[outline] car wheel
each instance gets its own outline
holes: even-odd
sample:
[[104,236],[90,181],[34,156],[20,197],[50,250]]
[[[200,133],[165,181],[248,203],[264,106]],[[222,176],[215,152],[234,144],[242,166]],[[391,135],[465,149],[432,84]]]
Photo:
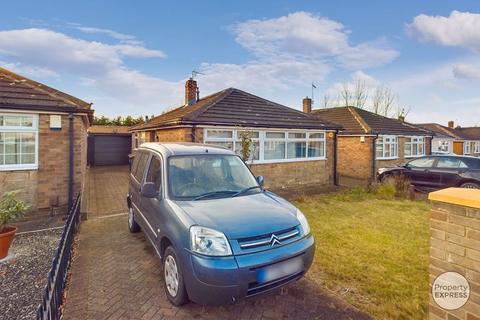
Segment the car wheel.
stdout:
[[476,183],[472,182],[466,182],[460,185],[461,189],[462,188],[477,189],[480,189],[480,185]]
[[168,299],[174,306],[179,306],[183,305],[188,302],[188,298],[184,283],[184,280],[176,253],[172,246],[169,246],[165,251],[163,259],[165,291]]
[[134,217],[133,208],[131,207],[129,207],[128,216],[128,227],[130,232],[133,233],[139,232],[141,228],[140,227],[136,222]]

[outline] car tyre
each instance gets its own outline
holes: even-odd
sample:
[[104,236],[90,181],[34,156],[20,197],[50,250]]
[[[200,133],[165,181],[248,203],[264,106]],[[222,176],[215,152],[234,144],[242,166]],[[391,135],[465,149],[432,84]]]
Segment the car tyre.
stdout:
[[137,222],[136,223],[134,213],[132,207],[129,207],[128,216],[128,227],[130,232],[132,233],[136,233],[140,231],[141,229]]
[[188,296],[185,288],[184,279],[181,267],[175,251],[173,247],[169,246],[165,251],[163,258],[163,273],[165,288],[166,295],[168,299],[173,305],[178,306],[182,306],[188,302]]
[[478,183],[472,182],[466,182],[460,185],[461,189],[462,188],[477,189],[480,189],[480,185]]

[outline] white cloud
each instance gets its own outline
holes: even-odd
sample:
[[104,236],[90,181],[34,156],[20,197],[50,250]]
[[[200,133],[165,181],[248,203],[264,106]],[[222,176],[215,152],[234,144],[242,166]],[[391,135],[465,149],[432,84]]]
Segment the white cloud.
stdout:
[[263,58],[285,56],[297,59],[333,59],[345,67],[355,69],[382,65],[390,62],[398,56],[398,52],[388,47],[384,41],[366,42],[355,45],[351,45],[348,38],[350,31],[346,29],[344,25],[336,21],[306,12],[296,12],[278,18],[258,20],[250,20],[237,24],[233,29],[238,43],[258,57]]
[[323,63],[317,62],[306,62],[295,60],[282,60],[268,62],[262,61],[254,61],[244,64],[229,64],[207,63],[202,64],[200,70],[205,74],[199,77],[203,87],[210,92],[222,89],[226,87],[237,87],[248,91],[265,92],[269,92],[281,90],[290,90],[294,87],[303,86],[308,86],[312,79],[323,80],[329,71],[329,67]]
[[476,80],[480,80],[480,66],[476,65],[472,65],[463,63],[460,63],[453,66],[453,71],[452,69],[453,75],[457,78],[461,79]]
[[143,42],[138,40],[135,36],[118,32],[113,30],[102,28],[90,27],[82,26],[78,24],[70,24],[72,25],[77,29],[85,33],[90,34],[104,34],[112,38],[120,41],[120,42],[132,45],[143,45]]
[[430,16],[422,14],[415,17],[412,23],[407,25],[407,32],[412,36],[422,41],[436,43],[445,46],[458,46],[468,48],[480,53],[480,14],[467,12],[452,11],[448,17],[440,16]]
[[[170,82],[147,75],[127,67],[124,62],[124,57],[141,58],[162,58],[166,55],[158,50],[152,50],[139,45],[125,44],[107,44],[95,41],[88,41],[68,36],[64,34],[46,29],[32,29],[0,31],[0,57],[6,67],[36,79],[61,75],[62,79],[73,77],[77,79],[80,85],[108,94],[116,103],[112,105],[108,113],[114,115],[142,112],[159,113],[165,105],[179,104],[182,96],[182,84],[178,82]],[[93,99],[96,109],[103,113],[108,112]],[[68,93],[76,95],[75,90]]]

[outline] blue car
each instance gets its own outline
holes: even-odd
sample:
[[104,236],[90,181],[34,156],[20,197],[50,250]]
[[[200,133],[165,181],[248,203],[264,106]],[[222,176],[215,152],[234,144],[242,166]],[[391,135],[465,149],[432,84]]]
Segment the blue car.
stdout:
[[302,277],[310,267],[314,256],[315,246],[308,222],[303,213],[287,201],[263,188],[263,176],[255,177],[242,160],[230,150],[201,144],[145,143],[135,150],[131,167],[128,198],[128,227],[132,233],[142,230],[155,249],[163,264],[163,273],[166,295],[172,304],[179,306],[191,301],[205,305],[217,305],[235,302],[239,299],[256,295],[285,285]]

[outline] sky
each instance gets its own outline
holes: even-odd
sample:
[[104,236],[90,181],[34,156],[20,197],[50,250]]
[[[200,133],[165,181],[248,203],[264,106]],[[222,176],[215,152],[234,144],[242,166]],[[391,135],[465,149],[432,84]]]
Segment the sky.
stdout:
[[463,126],[480,125],[480,0],[368,1],[185,1],[51,1],[10,1],[2,4],[0,15],[0,65],[18,73],[92,103],[97,116],[156,115],[183,104],[185,82],[195,70],[202,73],[196,77],[202,97],[232,86],[300,110],[304,96],[311,96],[314,82],[314,108],[321,107],[324,96],[328,96],[331,105],[335,105],[339,89],[343,84],[352,85],[359,80],[365,83],[369,94],[368,107],[376,87],[389,87],[395,95],[397,108],[410,110],[406,119],[411,122],[436,122],[444,124],[450,119]]

